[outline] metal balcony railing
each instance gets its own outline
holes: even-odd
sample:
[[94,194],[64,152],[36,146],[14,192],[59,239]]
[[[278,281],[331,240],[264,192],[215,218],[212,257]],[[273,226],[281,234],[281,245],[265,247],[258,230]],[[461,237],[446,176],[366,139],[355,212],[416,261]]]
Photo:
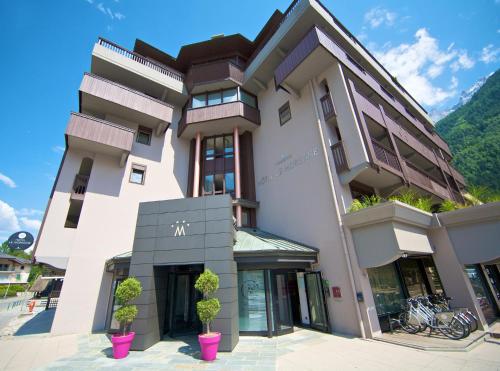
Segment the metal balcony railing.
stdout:
[[184,75],[177,71],[175,71],[160,63],[147,58],[139,54],[122,47],[110,41],[103,38],[99,37],[98,44],[107,48],[117,53],[122,55],[127,58],[133,60],[167,76],[182,82],[184,79]]
[[328,93],[321,97],[320,100],[321,106],[323,111],[324,117],[326,121],[335,116],[336,116],[336,112],[333,103],[332,99],[329,93]]
[[331,148],[337,173],[342,173],[340,172],[348,171],[349,169],[342,141],[339,141],[331,146]]
[[376,158],[383,163],[391,167],[400,172],[401,172],[401,167],[396,154],[393,150],[386,147],[373,138],[371,138],[372,143]]

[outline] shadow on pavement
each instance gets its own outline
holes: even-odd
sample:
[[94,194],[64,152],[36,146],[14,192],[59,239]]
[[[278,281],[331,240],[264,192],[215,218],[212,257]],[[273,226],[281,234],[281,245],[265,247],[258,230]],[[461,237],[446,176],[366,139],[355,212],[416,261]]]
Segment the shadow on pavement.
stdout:
[[38,334],[49,333],[52,325],[55,313],[55,309],[48,309],[50,310],[45,310],[37,314],[31,319],[22,325],[14,334],[14,336],[20,336]]

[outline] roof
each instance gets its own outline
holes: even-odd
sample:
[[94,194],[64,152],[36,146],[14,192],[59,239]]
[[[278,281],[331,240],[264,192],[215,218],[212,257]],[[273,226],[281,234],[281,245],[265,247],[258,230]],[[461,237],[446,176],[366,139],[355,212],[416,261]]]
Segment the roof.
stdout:
[[22,264],[30,264],[30,260],[25,259],[0,252],[0,259],[6,259],[17,262],[17,263]]
[[[283,254],[290,255],[307,255],[316,256],[319,250],[310,246],[278,236],[256,228],[239,228],[236,233],[236,242],[233,248],[234,253],[244,255],[252,254],[259,255],[257,254],[279,255]],[[132,250],[110,258],[107,263],[129,260],[132,256]]]
[[236,242],[233,249],[235,254],[242,253],[292,253],[317,255],[318,249],[290,240],[284,238],[256,228],[240,228],[236,234]]

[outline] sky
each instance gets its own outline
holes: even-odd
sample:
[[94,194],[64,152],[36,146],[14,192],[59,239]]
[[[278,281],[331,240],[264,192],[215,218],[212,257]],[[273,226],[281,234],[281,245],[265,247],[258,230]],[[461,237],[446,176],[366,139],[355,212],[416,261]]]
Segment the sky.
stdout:
[[[37,234],[64,149],[64,132],[71,111],[78,111],[78,89],[84,72],[90,71],[91,51],[99,35],[131,50],[137,37],[176,57],[181,45],[205,40],[216,34],[241,34],[253,40],[275,9],[285,11],[291,1],[254,0],[250,1],[189,0],[177,1],[129,0],[76,0],[14,1],[0,0],[0,66],[3,73],[0,94],[0,134],[3,139],[0,148],[0,243],[15,231],[24,230]],[[425,0],[411,1],[389,0],[324,0],[323,4],[366,46],[425,108],[430,111],[448,108],[457,101],[461,91],[467,89],[480,78],[494,72],[500,66],[500,0]]]

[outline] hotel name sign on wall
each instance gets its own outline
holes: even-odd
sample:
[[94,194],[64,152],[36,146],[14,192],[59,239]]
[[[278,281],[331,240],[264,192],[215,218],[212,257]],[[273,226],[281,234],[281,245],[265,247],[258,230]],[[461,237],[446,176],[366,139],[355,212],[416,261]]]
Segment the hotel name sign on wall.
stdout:
[[257,183],[260,186],[266,185],[274,180],[304,164],[317,156],[318,156],[319,152],[317,148],[313,148],[304,154],[294,158],[295,157],[291,155],[283,156],[283,158],[275,164],[276,168],[272,175],[268,175],[261,177]]

